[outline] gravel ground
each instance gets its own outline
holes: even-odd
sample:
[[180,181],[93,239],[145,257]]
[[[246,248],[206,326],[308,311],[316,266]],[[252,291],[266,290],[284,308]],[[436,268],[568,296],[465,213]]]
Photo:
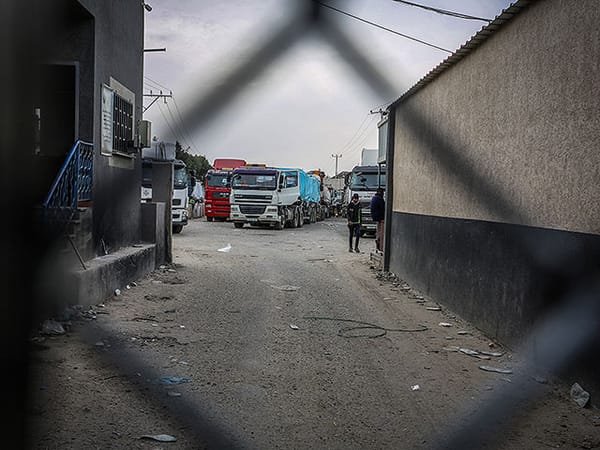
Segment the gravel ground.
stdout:
[[[374,248],[374,239],[362,238],[362,254],[347,253],[346,229],[342,219],[330,219],[300,228],[280,231],[256,228],[234,229],[233,224],[195,220],[174,238],[174,264],[160,268],[115,296],[72,320],[67,333],[56,337],[40,336],[33,339],[34,348],[30,389],[30,449],[147,449],[248,448],[399,449],[434,448],[449,427],[482,413],[493,397],[514,382],[519,358],[443,307],[443,299],[426,299],[399,278],[382,276],[374,267],[369,254]],[[510,428],[495,427],[488,438],[500,437],[502,449],[562,448],[600,448],[600,411],[577,406],[569,397],[569,386],[548,376],[532,409],[514,408]],[[458,348],[502,353],[486,360],[460,352]],[[480,370],[480,365],[514,369],[513,375]],[[159,442],[144,435],[170,435],[176,442]]]

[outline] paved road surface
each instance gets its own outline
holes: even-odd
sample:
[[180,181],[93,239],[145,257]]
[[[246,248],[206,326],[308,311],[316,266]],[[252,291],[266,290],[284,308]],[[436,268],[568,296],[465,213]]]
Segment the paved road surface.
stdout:
[[[490,340],[447,310],[434,310],[439,305],[395,279],[378,279],[369,256],[375,245],[373,238],[362,239],[362,254],[347,253],[347,230],[342,219],[331,219],[297,229],[276,230],[252,228],[235,229],[232,224],[195,220],[174,238],[174,265],[158,270],[96,309],[97,321],[76,323],[71,335],[40,341],[32,390],[36,448],[202,448],[208,439],[231,448],[276,449],[398,449],[429,448],[465,409],[478,414],[478,401],[511,381],[511,375],[480,371],[480,364],[509,368],[516,363],[508,350],[490,346]],[[600,446],[599,430],[593,411],[579,409],[568,397],[568,387],[549,381],[536,411],[518,419],[516,429],[496,431],[506,437],[502,449]],[[502,352],[503,356],[484,361],[456,351],[455,347]],[[148,434],[173,434],[178,442],[162,443],[139,438]],[[163,377],[181,377],[182,384],[162,385],[158,380]],[[91,331],[91,348],[77,338]],[[379,326],[375,329],[358,321]]]

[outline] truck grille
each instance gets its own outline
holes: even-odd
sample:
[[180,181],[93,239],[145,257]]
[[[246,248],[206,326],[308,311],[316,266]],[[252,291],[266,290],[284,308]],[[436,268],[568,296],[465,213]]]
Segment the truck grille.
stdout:
[[248,215],[259,215],[263,214],[265,210],[265,206],[257,205],[241,205],[239,206],[241,213]]
[[248,194],[234,194],[234,200],[236,204],[252,203],[253,204],[270,204],[272,200],[272,195]]

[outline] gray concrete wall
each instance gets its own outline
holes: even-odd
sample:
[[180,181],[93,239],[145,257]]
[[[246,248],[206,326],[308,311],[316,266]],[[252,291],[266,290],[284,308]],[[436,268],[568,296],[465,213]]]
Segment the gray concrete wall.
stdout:
[[[502,222],[588,233],[600,233],[600,118],[600,95],[596,95],[600,70],[600,8],[595,0],[548,0],[535,3],[505,26],[464,59],[397,106],[394,172],[394,211],[398,212]],[[449,147],[456,149],[463,161],[478,177],[464,172],[458,174],[439,163],[435,156]],[[496,199],[486,194],[480,197],[482,180],[488,183],[523,214],[511,217],[498,210]],[[413,112],[423,121],[415,122]]]
[[113,251],[141,241],[141,207],[140,202],[141,180],[141,166],[139,158],[129,158],[121,156],[105,156],[100,153],[101,131],[101,92],[103,84],[110,85],[111,77],[135,94],[135,116],[137,121],[142,117],[144,8],[139,0],[80,0],[81,4],[94,16],[95,28],[94,46],[95,62],[94,103],[93,109],[95,150],[93,203],[94,213],[94,241],[100,255],[101,240]]
[[[600,76],[600,10],[595,0],[539,0],[521,12],[470,53],[421,88],[398,100],[392,107],[395,114],[392,169],[392,209],[387,216],[390,270],[503,344],[516,348],[532,329],[575,285],[600,272],[600,102],[597,87]],[[581,367],[569,366],[594,391],[600,393],[596,361]]]

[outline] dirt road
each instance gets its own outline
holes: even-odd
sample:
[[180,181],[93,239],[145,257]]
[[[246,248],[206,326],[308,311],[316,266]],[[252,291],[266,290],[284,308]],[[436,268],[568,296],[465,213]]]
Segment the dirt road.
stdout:
[[[483,371],[481,365],[510,369],[516,367],[516,356],[490,340],[432,299],[425,298],[401,280],[381,277],[371,266],[369,251],[374,250],[374,239],[362,239],[362,254],[348,253],[344,222],[336,218],[299,228],[280,231],[250,228],[234,229],[232,224],[195,220],[174,238],[174,264],[154,272],[80,317],[73,316],[68,334],[36,339],[31,384],[31,448],[173,449],[222,448],[416,449],[433,447],[467,410],[476,415],[483,409],[481,401],[512,381],[512,374]],[[599,411],[579,408],[569,397],[569,386],[550,378],[541,386],[544,393],[532,411],[514,410],[515,427],[495,430],[494,435],[503,438],[500,448],[600,448]],[[143,435],[170,435],[176,442],[159,442]],[[492,352],[492,355],[470,355],[458,349]]]

